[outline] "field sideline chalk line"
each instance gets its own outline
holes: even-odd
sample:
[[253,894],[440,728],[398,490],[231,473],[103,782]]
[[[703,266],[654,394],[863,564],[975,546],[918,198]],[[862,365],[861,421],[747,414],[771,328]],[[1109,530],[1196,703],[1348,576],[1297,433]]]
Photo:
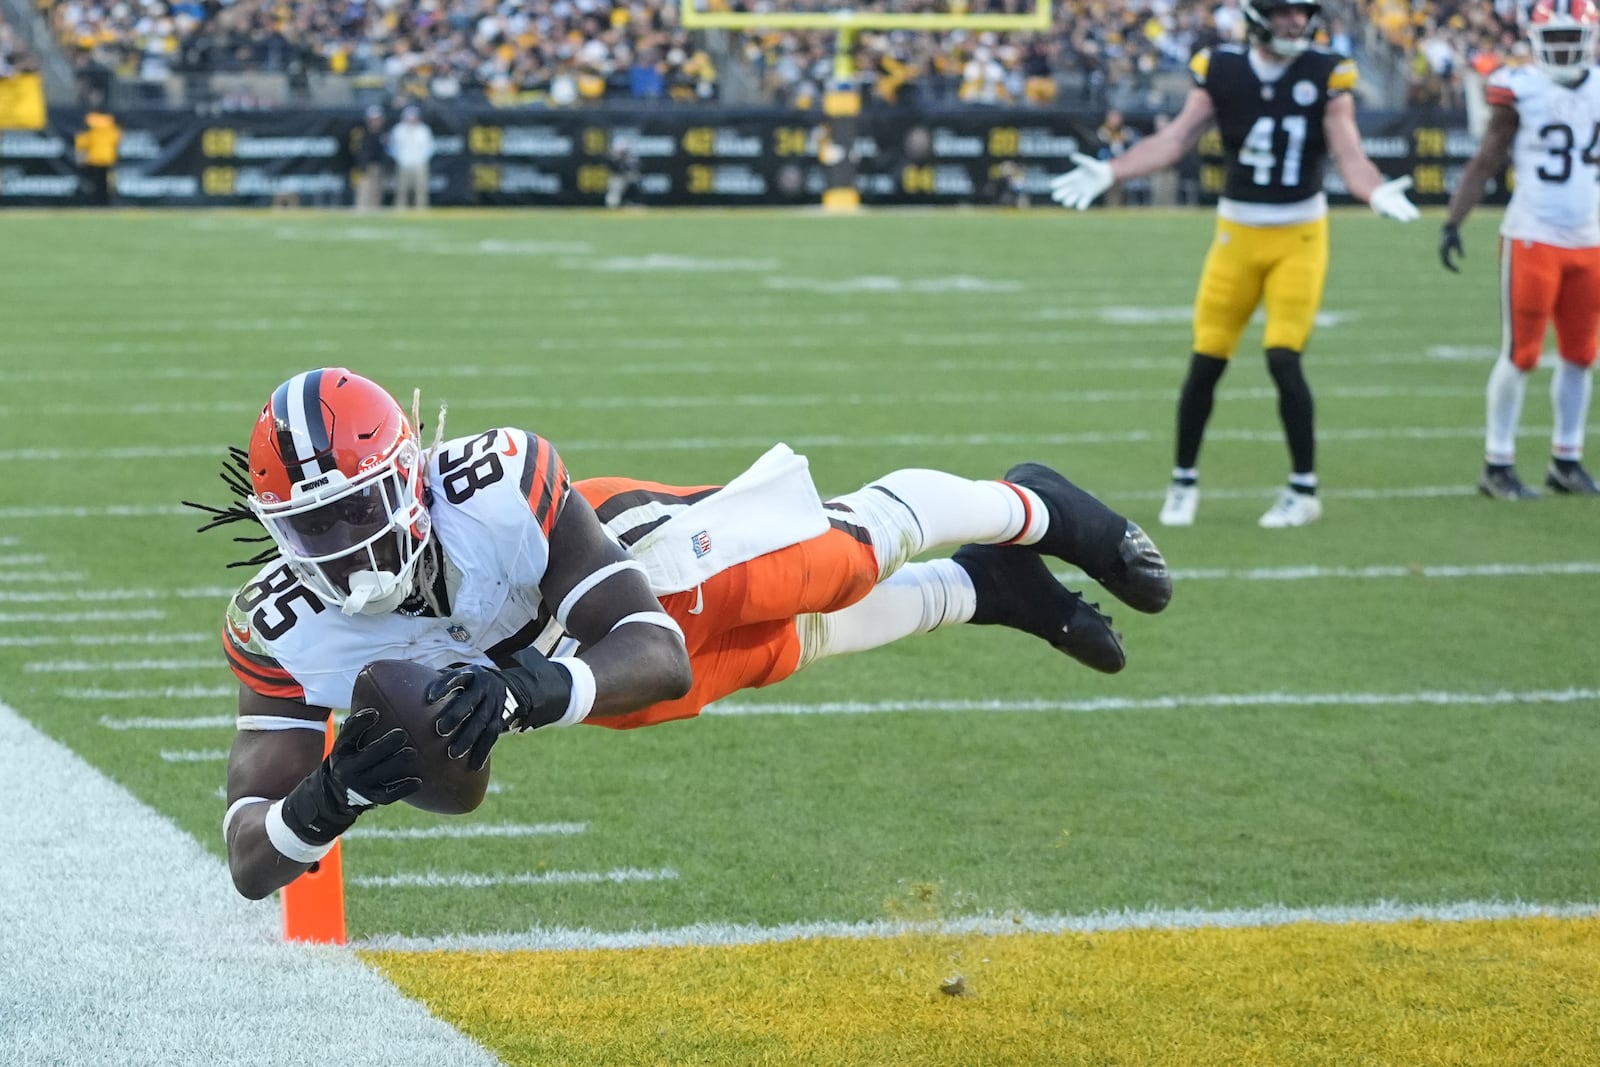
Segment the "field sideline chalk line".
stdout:
[[[276,901],[250,902],[235,894],[224,865],[178,828],[0,702],[0,746],[11,770],[0,776],[0,839],[7,843],[6,861],[0,864],[0,958],[6,959],[7,982],[0,983],[0,1018],[5,1019],[5,1061],[28,1064],[70,1063],[77,1067],[169,1067],[173,1064],[250,1065],[319,1061],[364,1067],[393,1067],[397,1047],[408,1061],[438,1067],[493,1067],[499,1060],[412,1001],[345,949],[284,944]],[[338,1002],[360,1004],[360,1011],[341,1013],[337,1027],[318,1026]]]

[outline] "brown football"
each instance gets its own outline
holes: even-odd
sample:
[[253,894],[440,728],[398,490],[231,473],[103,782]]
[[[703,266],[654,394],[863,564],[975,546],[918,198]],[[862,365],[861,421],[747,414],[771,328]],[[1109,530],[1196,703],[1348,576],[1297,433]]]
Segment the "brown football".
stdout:
[[438,676],[438,671],[406,660],[375,660],[361,669],[353,686],[351,709],[375,708],[379,713],[379,732],[398,726],[409,735],[420,756],[422,787],[404,801],[429,812],[454,815],[472,812],[483,802],[489,781],[492,758],[478,771],[469,770],[466,759],[452,759],[446,754],[447,739],[438,736],[434,723],[440,705],[427,703],[424,692]]

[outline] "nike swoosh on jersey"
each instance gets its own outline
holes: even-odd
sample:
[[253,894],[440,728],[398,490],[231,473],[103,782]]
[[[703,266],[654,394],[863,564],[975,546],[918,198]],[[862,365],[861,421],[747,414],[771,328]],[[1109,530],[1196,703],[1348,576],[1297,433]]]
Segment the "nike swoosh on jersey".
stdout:
[[504,454],[510,458],[518,454],[518,450],[514,435],[508,432],[506,434],[506,449]]
[[696,599],[695,603],[689,610],[689,614],[694,615],[700,615],[703,611],[704,607],[703,602],[703,585],[696,585]]

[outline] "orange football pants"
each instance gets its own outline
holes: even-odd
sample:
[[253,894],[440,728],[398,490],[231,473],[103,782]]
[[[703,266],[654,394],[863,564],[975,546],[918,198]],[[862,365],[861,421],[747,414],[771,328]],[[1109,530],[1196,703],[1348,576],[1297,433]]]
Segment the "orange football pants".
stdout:
[[1550,322],[1554,321],[1558,349],[1562,359],[1584,368],[1594,363],[1600,336],[1600,247],[1570,249],[1531,241],[1503,239],[1501,243],[1503,325],[1509,358],[1520,370],[1531,371],[1538,363]]
[[[724,570],[696,588],[661,597],[662,607],[682,627],[694,677],[689,693],[676,700],[656,704],[625,715],[586,721],[619,730],[696,716],[708,704],[743,689],[767,686],[790,676],[797,668],[801,651],[795,617],[802,614],[836,612],[862,599],[878,582],[878,562],[871,545],[859,528],[835,521],[824,534]],[[619,477],[580,480],[573,485],[597,510],[616,493],[642,489],[669,496],[689,496],[711,487],[677,487]]]

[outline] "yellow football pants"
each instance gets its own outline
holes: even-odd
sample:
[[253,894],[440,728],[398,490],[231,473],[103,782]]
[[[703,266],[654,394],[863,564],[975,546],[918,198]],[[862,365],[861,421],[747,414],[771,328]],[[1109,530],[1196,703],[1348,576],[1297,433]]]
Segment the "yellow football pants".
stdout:
[[1310,223],[1271,227],[1250,226],[1219,219],[1200,279],[1194,310],[1194,352],[1219,358],[1231,358],[1241,333],[1258,305],[1265,304],[1266,320],[1263,348],[1287,348],[1302,352],[1310,336],[1321,301],[1328,264],[1328,232],[1326,217]]

